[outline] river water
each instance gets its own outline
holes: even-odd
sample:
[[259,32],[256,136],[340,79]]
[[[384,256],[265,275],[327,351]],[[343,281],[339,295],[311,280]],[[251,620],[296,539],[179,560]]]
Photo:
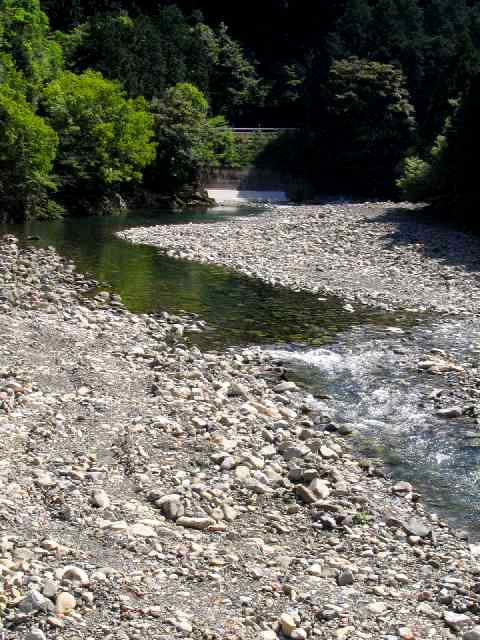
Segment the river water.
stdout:
[[259,215],[258,209],[224,209],[176,214],[158,211],[121,217],[74,219],[56,222],[33,222],[23,226],[0,226],[0,232],[14,233],[38,246],[53,246],[60,253],[73,259],[79,271],[89,274],[120,295],[129,309],[135,313],[190,312],[199,314],[208,324],[208,331],[188,335],[189,340],[203,349],[222,349],[240,345],[260,345],[282,359],[285,367],[315,398],[312,402],[321,406],[325,395],[330,396],[325,407],[334,420],[354,423],[356,433],[351,440],[357,454],[382,458],[394,477],[411,481],[424,496],[429,506],[459,526],[468,528],[476,537],[480,536],[480,433],[472,422],[440,420],[434,416],[431,403],[425,400],[432,388],[441,386],[441,382],[413,368],[408,354],[442,347],[462,356],[480,343],[480,327],[470,326],[468,335],[454,323],[404,314],[387,314],[357,307],[353,313],[338,298],[291,291],[269,285],[223,268],[170,258],[161,254],[153,247],[129,244],[115,236],[116,231],[141,225],[201,223],[223,220],[233,216]]

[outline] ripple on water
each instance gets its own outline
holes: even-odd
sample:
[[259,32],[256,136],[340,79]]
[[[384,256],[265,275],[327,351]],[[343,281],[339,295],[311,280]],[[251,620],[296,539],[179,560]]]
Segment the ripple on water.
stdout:
[[480,324],[472,321],[461,320],[422,327],[414,331],[406,338],[400,339],[382,336],[370,328],[359,328],[342,337],[334,346],[311,349],[269,349],[270,353],[281,360],[294,378],[302,383],[313,396],[327,394],[331,398],[327,403],[313,398],[312,405],[326,412],[334,421],[355,423],[357,433],[354,437],[354,449],[360,454],[384,458],[395,477],[412,481],[425,497],[429,505],[454,521],[457,526],[468,527],[476,536],[480,535],[479,519],[480,515],[480,449],[469,445],[468,436],[476,426],[466,420],[447,420],[436,417],[433,401],[429,399],[432,389],[442,387],[443,379],[417,370],[415,356],[435,347],[448,349],[461,359],[468,354],[472,347],[480,338]]

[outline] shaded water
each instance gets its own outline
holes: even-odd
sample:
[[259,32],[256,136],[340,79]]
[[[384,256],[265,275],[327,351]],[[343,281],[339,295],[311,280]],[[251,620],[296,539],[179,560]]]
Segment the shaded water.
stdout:
[[[204,334],[192,334],[189,339],[203,348],[222,348],[235,345],[261,344],[281,357],[294,374],[312,394],[328,393],[331,397],[326,408],[335,420],[356,422],[359,434],[353,441],[356,452],[384,458],[398,478],[411,480],[425,496],[429,504],[461,525],[479,533],[480,514],[480,440],[473,437],[477,426],[461,421],[443,421],[435,418],[432,404],[425,401],[432,386],[442,382],[411,368],[405,350],[423,352],[432,347],[452,349],[462,356],[470,350],[472,340],[480,345],[480,327],[421,324],[415,327],[415,318],[410,315],[381,314],[360,308],[350,313],[339,298],[299,293],[271,286],[223,268],[170,258],[161,254],[153,247],[131,244],[116,237],[114,232],[140,225],[200,223],[227,219],[232,216],[260,215],[258,210],[224,210],[175,214],[169,212],[113,218],[70,219],[63,222],[31,223],[25,226],[0,226],[0,232],[12,232],[24,238],[38,235],[37,246],[55,246],[60,253],[73,259],[79,271],[89,274],[119,294],[131,311],[140,313],[188,311],[199,314],[210,326]],[[408,332],[402,337],[385,331],[386,326],[403,326]]]

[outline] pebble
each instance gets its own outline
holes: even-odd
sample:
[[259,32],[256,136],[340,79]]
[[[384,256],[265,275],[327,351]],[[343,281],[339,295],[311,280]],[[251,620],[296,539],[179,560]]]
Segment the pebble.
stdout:
[[48,610],[51,603],[48,599],[39,592],[35,590],[32,590],[23,598],[18,602],[17,607],[24,613],[29,614],[38,610],[42,610],[44,611]]
[[76,600],[74,596],[68,592],[60,592],[56,598],[56,610],[59,615],[68,615],[76,606]]
[[177,519],[176,524],[184,527],[193,529],[204,530],[211,526],[215,524],[215,522],[213,519],[205,517],[188,517],[184,516]]
[[281,615],[279,622],[282,631],[287,637],[291,637],[292,632],[297,628],[294,618],[289,614],[285,613]]
[[376,601],[378,602],[373,602],[367,605],[367,608],[369,612],[375,615],[380,615],[386,611],[388,607],[385,603]]
[[354,577],[351,571],[347,570],[340,572],[337,578],[338,585],[341,586],[349,586],[353,584],[354,582]]
[[85,570],[75,566],[71,565],[65,567],[57,572],[59,579],[63,580],[64,579],[74,581],[78,581],[82,585],[88,585],[90,581],[88,575]]
[[110,499],[108,495],[103,489],[98,489],[92,492],[92,504],[97,507],[101,509],[107,509],[110,505]]

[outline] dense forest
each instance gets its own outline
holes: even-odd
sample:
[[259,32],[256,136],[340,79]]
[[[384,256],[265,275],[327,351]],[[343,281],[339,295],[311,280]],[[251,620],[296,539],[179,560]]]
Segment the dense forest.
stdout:
[[[6,220],[39,217],[50,218],[70,214],[103,214],[117,211],[129,203],[172,206],[202,202],[201,177],[206,168],[263,163],[309,182],[311,192],[370,197],[408,198],[428,202],[459,215],[470,216],[479,198],[475,190],[473,155],[480,129],[475,114],[480,98],[480,3],[470,0],[323,0],[318,2],[266,0],[262,3],[207,3],[190,0],[174,4],[137,0],[0,0],[0,191],[1,217]],[[281,137],[260,140],[245,150],[228,126],[258,126],[295,128]]]

